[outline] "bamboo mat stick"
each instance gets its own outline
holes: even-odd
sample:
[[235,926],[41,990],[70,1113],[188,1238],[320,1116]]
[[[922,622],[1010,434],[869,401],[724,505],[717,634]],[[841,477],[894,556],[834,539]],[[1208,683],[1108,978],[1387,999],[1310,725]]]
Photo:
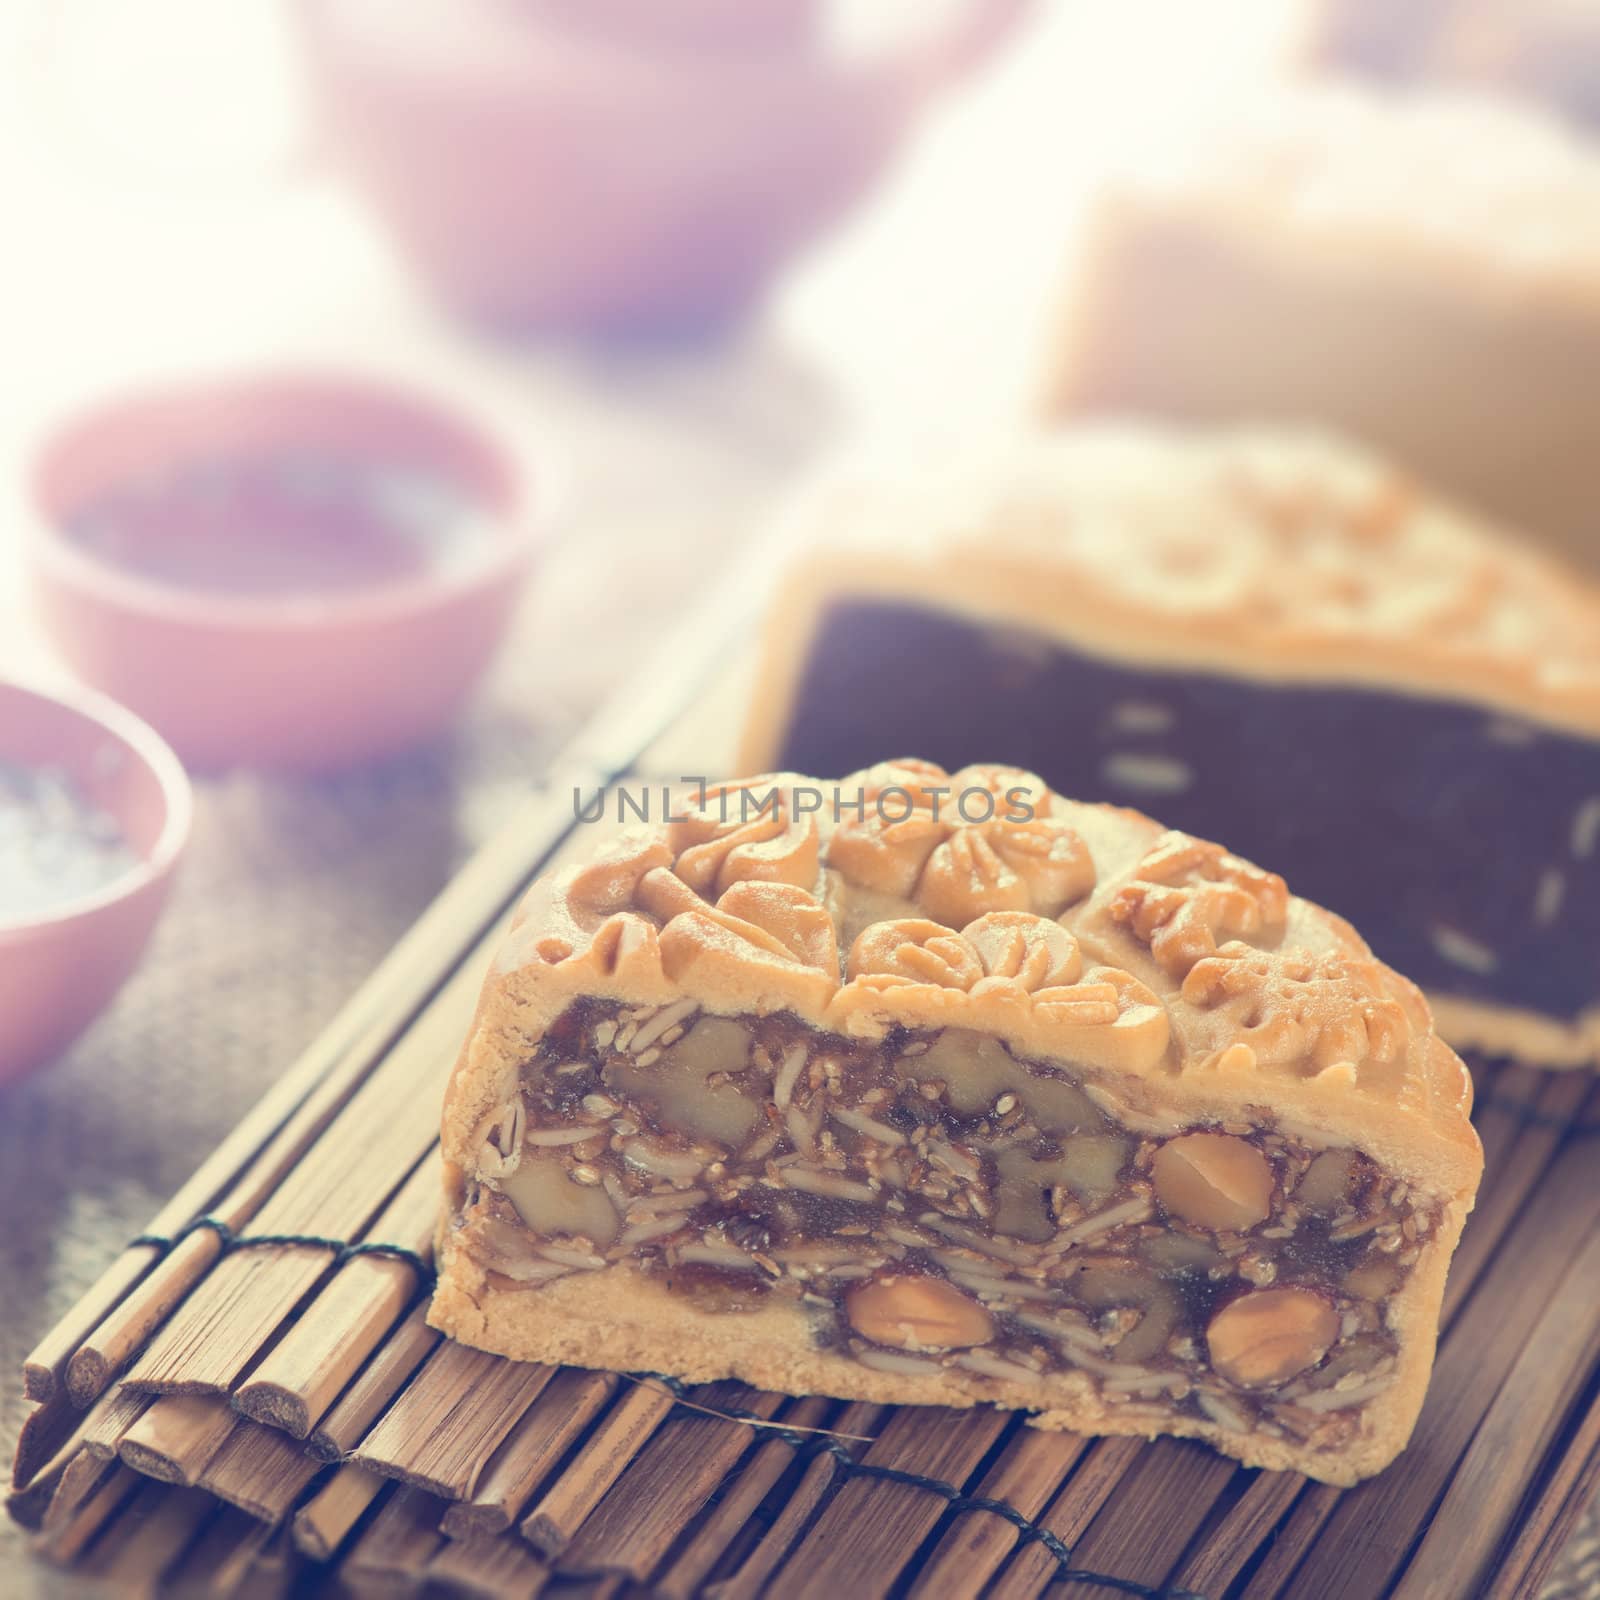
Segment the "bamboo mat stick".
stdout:
[[1537,1103],[1542,1092],[1552,1085],[1551,1075],[1507,1063],[1496,1067],[1489,1067],[1467,1055],[1466,1059],[1474,1082],[1475,1102],[1472,1118],[1484,1150],[1486,1172],[1492,1171],[1525,1123],[1519,1107]]
[[[561,1573],[587,1574],[621,1570],[641,1582],[648,1578],[739,1462],[758,1440],[760,1430],[716,1417],[681,1411],[667,1420],[647,1442],[615,1486],[584,1521],[557,1564]],[[693,1391],[693,1402],[718,1412],[734,1407],[771,1419],[785,1403],[785,1398],[735,1383],[717,1383]]]
[[553,1377],[556,1369],[539,1364],[515,1362],[445,1340],[355,1450],[354,1459],[370,1469],[451,1500],[470,1499],[484,1469],[510,1431]]
[[[470,1020],[490,954],[499,937],[498,925],[374,1070],[347,1105],[260,1209],[251,1230],[260,1236],[301,1235],[342,1240],[358,1238],[409,1177],[436,1138],[445,1079]],[[286,1309],[317,1285],[333,1260],[333,1251],[289,1245],[241,1251],[221,1262],[158,1334],[125,1380],[132,1386],[159,1392],[226,1392],[236,1383],[276,1330]]]
[[1279,1528],[1271,1541],[1259,1566],[1251,1573],[1239,1600],[1272,1600],[1297,1592],[1290,1587],[1294,1573],[1328,1521],[1341,1496],[1341,1490],[1319,1483],[1308,1483],[1286,1521]]
[[370,1360],[306,1440],[308,1452],[322,1462],[337,1462],[348,1456],[439,1343],[441,1336],[426,1325],[426,1302],[417,1305]]
[[569,1368],[560,1370],[512,1430],[487,1466],[471,1499],[451,1505],[443,1516],[442,1529],[447,1537],[481,1539],[509,1531],[536,1490],[615,1392],[620,1380],[614,1373]]
[[[767,1436],[741,1471],[721,1496],[666,1574],[656,1580],[652,1590],[663,1600],[693,1600],[712,1571],[753,1520],[761,1505],[795,1464],[796,1449],[782,1437]],[[788,1427],[820,1428],[835,1405],[825,1398],[813,1397],[794,1402],[781,1418]]]
[[84,1432],[84,1449],[104,1462],[113,1459],[126,1432],[141,1418],[152,1403],[150,1397],[118,1389],[104,1393],[87,1414]]
[[[336,1022],[245,1118],[150,1223],[145,1232],[166,1238],[212,1207],[224,1190],[253,1168],[265,1180],[302,1134],[315,1126],[319,1114],[331,1115],[341,1087],[347,1094],[360,1075],[351,1064],[339,1078],[329,1078],[338,1057]],[[32,1398],[49,1399],[59,1390],[72,1354],[114,1310],[160,1254],[156,1246],[130,1246],[28,1356],[24,1369],[25,1390]],[[322,1084],[315,1108],[301,1105]],[[294,1132],[282,1127],[299,1110]],[[164,1290],[159,1298],[175,1303]],[[271,1179],[260,1190],[270,1191]]]
[[726,680],[729,658],[740,653],[749,661],[753,649],[748,637],[752,619],[765,610],[766,598],[785,565],[781,536],[754,540],[700,604],[690,609],[646,667],[608,700],[599,714],[589,721],[565,753],[564,763],[613,775],[626,771],[682,715],[691,713],[709,687]]
[[[221,1241],[207,1229],[184,1237],[139,1284],[136,1292],[119,1304],[74,1352],[66,1368],[66,1385],[74,1403],[83,1407],[97,1397],[221,1255]],[[225,1220],[237,1210],[222,1206],[217,1212]]]
[[[66,1366],[66,1383],[76,1404],[87,1404],[152,1334],[222,1253],[222,1242],[214,1230],[201,1229],[180,1241],[128,1298],[115,1307],[91,1333],[84,1336]],[[223,1197],[207,1208],[203,1202],[180,1210],[176,1201],[159,1215],[149,1232],[168,1237],[196,1216],[209,1213],[233,1229],[241,1228],[269,1198],[297,1160],[334,1118],[370,1070],[370,1061],[357,1055],[316,1087]]]
[[631,1586],[629,1580],[623,1575],[618,1574],[596,1579],[574,1581],[563,1585],[561,1590],[562,1600],[621,1600]]
[[320,1564],[331,1561],[357,1524],[389,1485],[387,1480],[354,1464],[348,1464],[339,1468],[322,1488],[295,1514],[291,1527],[294,1546]]
[[536,1558],[514,1533],[500,1537],[464,1540],[448,1539],[437,1549],[425,1572],[429,1582],[470,1600],[534,1600],[550,1582],[550,1569]]
[[1544,1456],[1563,1430],[1567,1412],[1600,1361],[1600,1234],[1595,1234],[1570,1266],[1473,1437],[1394,1596],[1394,1600],[1427,1600],[1428,1595],[1469,1592],[1484,1579],[1504,1529],[1511,1525]]
[[1244,1492],[1224,1514],[1208,1537],[1180,1568],[1174,1581],[1177,1587],[1208,1595],[1225,1593],[1239,1577],[1257,1550],[1271,1539],[1275,1530],[1288,1514],[1308,1480],[1296,1473],[1262,1473],[1253,1479]]
[[101,1482],[73,1508],[57,1527],[51,1529],[47,1518],[46,1532],[37,1547],[50,1561],[63,1566],[73,1563],[99,1531],[146,1480],[119,1462]]
[[1521,1520],[1512,1545],[1488,1582],[1482,1600],[1512,1600],[1518,1596],[1537,1593],[1582,1513],[1594,1504],[1595,1492],[1600,1486],[1600,1393],[1595,1394],[1531,1512]]
[[[1194,1441],[1162,1437],[1151,1442],[1139,1454],[1132,1470],[1119,1478],[1111,1515],[1104,1509],[1072,1543],[1073,1566],[1159,1587],[1205,1522],[1216,1499],[1235,1474],[1237,1464]],[[1043,1567],[1045,1583],[1056,1566],[1049,1553],[1036,1545],[1020,1552],[1014,1566],[1029,1569]]]
[[81,1431],[82,1413],[74,1410],[63,1397],[35,1405],[27,1414],[20,1429],[13,1461],[11,1483],[14,1489],[23,1489],[45,1464],[59,1455]]
[[1543,1310],[1600,1218],[1600,1184],[1595,1184],[1593,1151],[1584,1142],[1570,1140],[1557,1154],[1539,1187],[1540,1205],[1523,1211],[1443,1341],[1427,1400],[1401,1476],[1370,1481],[1340,1495],[1295,1581],[1328,1600],[1364,1600],[1383,1592],[1396,1573],[1417,1530],[1427,1518],[1498,1390],[1527,1342]]
[[58,1462],[39,1474],[26,1486],[9,1489],[6,1499],[6,1511],[13,1521],[27,1531],[36,1532],[42,1527],[47,1509],[76,1453],[72,1457]]
[[[1125,1479],[1134,1471],[1146,1445],[1140,1438],[1101,1438],[1088,1450],[1039,1522],[1073,1550]],[[1059,1566],[1051,1553],[1035,1542],[1017,1551],[994,1584],[989,1594],[1007,1599],[1037,1594],[1051,1581]]]
[[234,1508],[224,1506],[208,1524],[170,1576],[172,1594],[218,1600],[237,1594],[248,1582],[258,1554],[273,1535],[273,1528]]
[[236,1593],[238,1600],[284,1600],[290,1596],[303,1596],[308,1590],[315,1594],[325,1587],[317,1581],[304,1557],[293,1545],[285,1526],[273,1531],[256,1552],[248,1572]]
[[171,1489],[149,1481],[143,1485],[91,1549],[83,1566],[85,1574],[102,1581],[122,1600],[154,1599],[165,1592],[164,1575],[196,1538],[205,1522],[215,1513],[215,1505],[203,1492],[193,1489]]
[[437,1498],[405,1484],[388,1498],[372,1521],[364,1528],[341,1566],[342,1582],[359,1595],[366,1592],[387,1592],[399,1582],[409,1590],[421,1591],[429,1563],[444,1541],[437,1528],[443,1507]]
[[[390,953],[302,1059],[156,1218],[148,1232],[167,1237],[208,1209],[236,1229],[249,1220],[369,1074],[377,1061],[459,963],[461,951],[505,913],[552,846],[573,826],[566,786],[538,798],[478,853]],[[115,1266],[29,1358],[31,1392],[49,1392],[63,1368],[77,1404],[90,1402],[218,1258],[221,1243],[209,1229],[184,1239],[128,1292],[112,1290],[121,1279]],[[141,1245],[124,1254],[142,1272],[158,1252]],[[593,785],[597,778],[585,768],[574,767],[568,782]]]
[[198,1485],[232,1506],[271,1525],[285,1518],[318,1473],[325,1470],[324,1464],[308,1454],[302,1445],[279,1432],[243,1420],[203,1469]]
[[[917,1574],[911,1594],[921,1600],[975,1600],[1018,1543],[1019,1531],[1005,1519],[986,1511],[957,1512],[952,1527]],[[1022,1428],[1009,1443],[975,1490],[978,1495],[1010,1504],[1027,1517],[1036,1518],[1050,1502],[1090,1443],[1084,1436]]]
[[[756,1542],[732,1576],[706,1586],[706,1600],[754,1600],[765,1592],[768,1579],[796,1541],[844,1468],[833,1453],[824,1451],[815,1455],[807,1464],[767,1533]],[[840,1436],[874,1437],[888,1408],[853,1402],[831,1424]],[[840,1446],[850,1456],[860,1455],[862,1446],[853,1439],[841,1437]]]
[[[319,1291],[308,1310],[290,1323],[282,1339],[268,1351],[250,1377],[233,1393],[232,1404],[242,1415],[303,1441],[414,1302],[418,1285],[416,1271],[404,1261],[378,1256],[358,1256],[348,1261]],[[429,1187],[437,1192],[437,1180],[430,1174]]]
[[60,1487],[76,1460],[94,1460],[82,1450],[80,1438],[74,1437],[47,1461],[39,1466],[24,1483],[10,1488],[6,1502],[7,1512],[16,1523],[31,1531],[38,1531],[43,1524],[48,1508],[57,1497]]
[[[857,1477],[844,1482],[773,1582],[769,1593],[777,1600],[799,1596],[848,1593],[862,1600],[889,1594],[903,1566],[944,1516],[947,1502],[923,1489],[880,1479]],[[882,1434],[867,1450],[863,1461],[923,1475],[962,1487],[1013,1420],[1011,1414],[983,1408],[952,1413],[923,1407],[906,1407],[895,1412]]]
[[48,1536],[64,1526],[78,1509],[121,1464],[114,1459],[100,1459],[83,1450],[68,1464],[45,1511],[41,1531]]
[[[415,1271],[407,1262],[386,1256],[356,1256],[345,1263],[233,1395],[234,1408],[256,1421],[278,1427],[302,1441],[404,1313],[419,1286]],[[428,1152],[367,1233],[374,1240],[398,1245],[431,1260],[433,1232],[440,1205],[440,1179],[435,1145]]]
[[[44,1337],[25,1360],[23,1371],[24,1397],[46,1403],[65,1393],[64,1383],[67,1364],[79,1344],[103,1321],[155,1261],[159,1252],[153,1245],[127,1248],[56,1325]],[[158,1231],[153,1222],[149,1232]]]
[[[1496,1160],[1486,1165],[1485,1181],[1461,1243],[1452,1261],[1441,1314],[1442,1320],[1452,1317],[1487,1263],[1494,1256],[1506,1232],[1524,1208],[1564,1136],[1555,1119],[1566,1121],[1580,1113],[1587,1100],[1591,1108],[1600,1110],[1600,1099],[1588,1074],[1555,1074],[1541,1089],[1529,1095],[1529,1100],[1550,1123],[1516,1123]],[[1485,1112],[1485,1120],[1514,1116],[1498,1107]]]
[[207,1396],[164,1396],[151,1405],[123,1435],[117,1450],[124,1463],[145,1475],[173,1485],[193,1486],[201,1472],[241,1421],[224,1402]]
[[[258,1231],[264,1235],[308,1235],[338,1240],[356,1237],[416,1163],[436,1133],[443,1057],[434,1055],[425,1064],[412,1054],[388,1058],[261,1212]],[[227,1393],[274,1334],[285,1312],[316,1287],[334,1262],[334,1248],[296,1245],[245,1249],[224,1258],[158,1332],[124,1380],[129,1386],[152,1392]],[[410,1074],[384,1068],[398,1061],[412,1067]],[[319,1220],[315,1204],[320,1200],[326,1207]]]
[[553,1560],[561,1554],[652,1433],[673,1409],[674,1397],[656,1386],[632,1386],[587,1438],[564,1471],[535,1502],[520,1524],[522,1534],[544,1560]]
[[504,927],[498,921],[489,933],[461,954],[457,970],[395,1046],[383,1056],[355,1097],[263,1207],[251,1230],[256,1233],[312,1232],[340,1239],[357,1239],[407,1179],[436,1140],[444,1086],[472,1017],[488,964]]
[[[73,1422],[72,1430],[56,1442],[59,1431],[52,1427],[48,1440],[36,1436],[30,1444],[26,1422],[14,1462],[14,1485],[18,1492],[32,1492],[46,1476],[57,1481],[68,1463],[83,1449],[89,1449],[101,1462],[110,1458],[127,1427],[144,1411],[143,1401],[114,1392],[103,1395],[87,1413],[65,1409],[65,1417]],[[48,1407],[65,1406],[64,1398],[38,1407],[29,1420]],[[43,1453],[47,1443],[53,1444],[52,1453],[46,1457]]]

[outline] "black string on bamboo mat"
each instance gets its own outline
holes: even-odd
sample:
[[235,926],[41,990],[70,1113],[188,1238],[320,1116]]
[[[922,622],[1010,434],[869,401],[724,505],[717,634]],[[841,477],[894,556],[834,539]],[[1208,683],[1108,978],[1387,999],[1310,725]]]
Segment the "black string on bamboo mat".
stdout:
[[1072,1566],[1072,1549],[1059,1536],[1005,1500],[967,1494],[950,1482],[911,1471],[857,1460],[838,1438],[816,1433],[806,1435],[734,1405],[718,1406],[713,1412],[690,1399],[683,1381],[657,1372],[637,1375],[663,1385],[680,1404],[730,1420],[753,1424],[788,1444],[800,1459],[827,1452],[837,1462],[842,1479],[856,1477],[881,1480],[923,1490],[944,1499],[952,1512],[985,1511],[1003,1518],[1019,1532],[1019,1546],[1039,1542],[1054,1559],[1058,1568],[1051,1581],[1095,1584],[1146,1600],[1207,1600],[1197,1592],[1172,1586],[1151,1586],[1135,1581]]
[[128,1247],[149,1246],[165,1253],[193,1233],[203,1230],[214,1232],[225,1251],[275,1246],[317,1248],[332,1252],[334,1266],[361,1256],[377,1256],[402,1261],[413,1269],[424,1283],[431,1283],[435,1275],[433,1265],[417,1252],[403,1246],[380,1242],[350,1243],[333,1238],[309,1234],[240,1234],[220,1218],[204,1215],[194,1219],[171,1235],[144,1233],[131,1240]]
[[[857,1460],[838,1438],[824,1434],[804,1434],[736,1406],[703,1407],[691,1400],[682,1381],[659,1372],[636,1375],[662,1385],[679,1405],[731,1422],[755,1424],[785,1442],[802,1459],[826,1452],[834,1458],[842,1478],[876,1479],[922,1490],[943,1499],[952,1512],[984,1511],[1006,1520],[1019,1534],[1019,1547],[1038,1542],[1057,1563],[1052,1582],[1093,1584],[1144,1600],[1207,1600],[1195,1591],[1168,1586],[1156,1586],[1072,1566],[1072,1550],[1059,1536],[1006,1501],[967,1493],[948,1481],[907,1470]],[[219,1218],[203,1214],[170,1235],[145,1232],[130,1241],[130,1246],[148,1246],[166,1253],[195,1231],[214,1232],[225,1252],[273,1246],[314,1248],[332,1251],[334,1265],[363,1255],[400,1260],[412,1268],[424,1284],[435,1279],[433,1264],[410,1248],[379,1242],[352,1243],[313,1234],[241,1234]]]

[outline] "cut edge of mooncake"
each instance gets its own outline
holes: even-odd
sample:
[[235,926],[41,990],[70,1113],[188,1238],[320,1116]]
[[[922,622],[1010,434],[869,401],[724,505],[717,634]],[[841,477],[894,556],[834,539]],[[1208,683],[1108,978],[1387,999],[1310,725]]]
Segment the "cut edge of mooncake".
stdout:
[[1042,1427],[1202,1438],[1244,1462],[1349,1484],[1386,1466],[1408,1440],[1429,1376],[1445,1272],[1482,1173],[1466,1069],[1433,1032],[1426,1003],[1338,918],[1290,895],[1279,877],[1134,812],[1070,802],[1015,768],[943,769],[907,760],[825,786],[789,774],[705,791],[664,824],[616,836],[600,853],[533,886],[494,965],[447,1092],[442,1128],[446,1196],[431,1324],[460,1341],[504,1355],[885,1402],[1028,1408]]
[[[762,627],[758,666],[733,770],[748,774],[778,766],[796,694],[830,607],[844,601],[919,606],[1001,632],[1035,636],[1116,665],[1207,674],[1270,686],[1354,687],[1452,702],[1483,711],[1487,735],[1518,743],[1540,729],[1600,741],[1600,587],[1454,505],[1381,456],[1327,430],[1289,425],[1199,427],[1115,418],[1007,433],[916,464],[881,454],[840,463],[820,476],[788,507],[783,532],[798,557],[786,570]],[[1455,1045],[1553,1067],[1600,1065],[1600,1004],[1569,1018],[1429,988],[1435,1020]],[[1600,793],[1573,817],[1570,853],[1583,860],[1600,844]]]

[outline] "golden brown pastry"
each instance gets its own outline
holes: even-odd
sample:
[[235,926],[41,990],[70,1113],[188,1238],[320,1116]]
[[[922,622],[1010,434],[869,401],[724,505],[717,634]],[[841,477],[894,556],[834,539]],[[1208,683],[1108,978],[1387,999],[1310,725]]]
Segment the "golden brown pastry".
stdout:
[[1134,812],[1062,800],[1025,771],[900,761],[827,785],[787,775],[704,792],[665,823],[635,832],[534,886],[490,975],[443,1110],[446,1201],[431,1322],[454,1338],[516,1359],[567,1362],[889,1402],[1028,1407],[1043,1428],[1203,1438],[1243,1461],[1346,1484],[1382,1469],[1406,1444],[1430,1374],[1444,1275],[1482,1172],[1466,1074],[1411,985],[1377,961],[1346,922],[1288,894],[1282,878]]

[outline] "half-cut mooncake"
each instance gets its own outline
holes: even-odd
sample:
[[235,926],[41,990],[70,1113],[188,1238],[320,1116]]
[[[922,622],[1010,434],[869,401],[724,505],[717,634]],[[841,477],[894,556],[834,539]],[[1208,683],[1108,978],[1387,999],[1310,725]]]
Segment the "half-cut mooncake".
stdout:
[[876,758],[886,733],[950,768],[979,758],[1015,761],[1067,794],[1141,806],[1284,871],[1303,893],[1355,922],[1383,958],[1422,986],[1449,1041],[1549,1066],[1600,1062],[1600,590],[1447,507],[1379,460],[1329,438],[1283,430],[1202,432],[1108,426],[1016,437],[909,470],[877,464],[837,476],[797,505],[788,531],[799,558],[763,630],[764,656],[737,770],[850,771]]
[[1228,124],[1147,159],[1106,181],[1065,292],[1041,384],[1049,417],[1136,413],[1215,424],[1278,420],[1340,429],[1525,537],[1600,572],[1594,445],[1600,417],[1600,154],[1560,121],[1488,98],[1438,92],[1401,96],[1341,83],[1247,101]]
[[1292,896],[1275,874],[1131,811],[1065,801],[1022,770],[887,762],[833,786],[787,775],[705,792],[660,826],[639,830],[533,887],[489,977],[443,1110],[446,1202],[431,1323],[456,1339],[515,1359],[575,1363],[878,1401],[1029,1408],[1044,1428],[1202,1438],[1244,1461],[1347,1484],[1382,1469],[1409,1438],[1432,1362],[1444,1276],[1482,1172],[1464,1065],[1434,1033],[1419,991],[1377,961],[1348,923]]

